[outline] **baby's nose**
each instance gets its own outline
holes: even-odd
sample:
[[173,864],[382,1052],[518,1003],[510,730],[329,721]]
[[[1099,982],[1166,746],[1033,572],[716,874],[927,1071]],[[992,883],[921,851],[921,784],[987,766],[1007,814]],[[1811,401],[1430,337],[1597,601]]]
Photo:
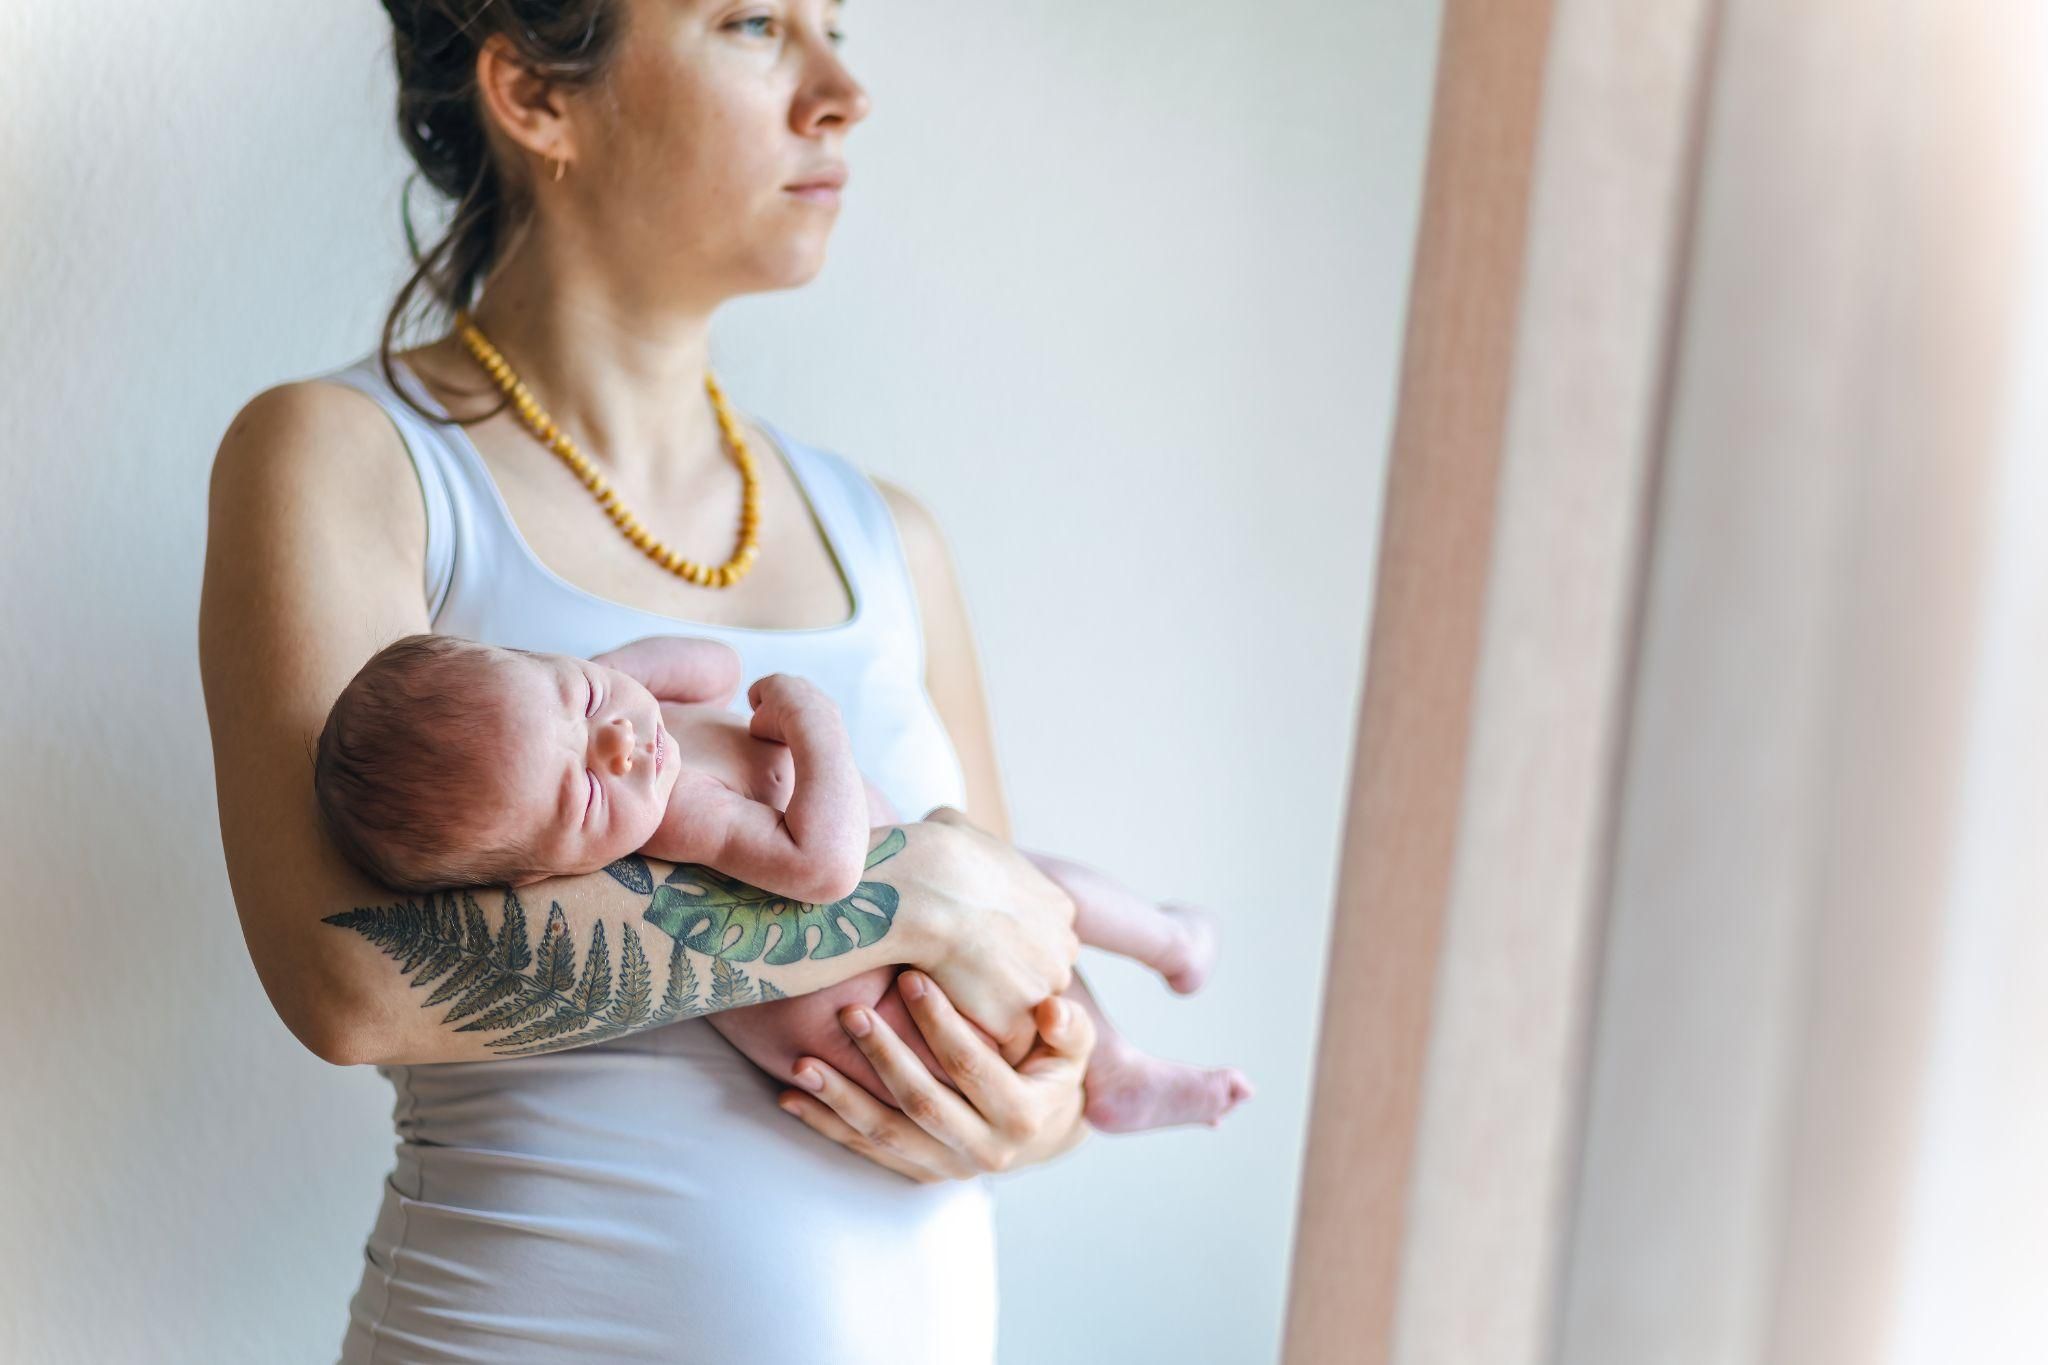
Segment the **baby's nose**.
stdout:
[[599,760],[618,776],[631,772],[635,736],[631,720],[621,715],[613,722],[602,727],[597,737]]

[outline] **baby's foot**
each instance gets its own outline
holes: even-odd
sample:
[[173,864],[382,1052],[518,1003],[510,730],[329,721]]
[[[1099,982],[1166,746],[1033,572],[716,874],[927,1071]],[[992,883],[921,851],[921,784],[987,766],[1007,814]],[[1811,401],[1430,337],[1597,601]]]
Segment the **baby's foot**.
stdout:
[[1176,993],[1189,994],[1198,990],[1211,970],[1216,953],[1216,938],[1213,913],[1198,906],[1177,902],[1162,902],[1159,910],[1173,921],[1176,931],[1174,942],[1168,950],[1160,973]]
[[1239,1103],[1251,1097],[1254,1090],[1246,1077],[1234,1067],[1207,1069],[1153,1057],[1133,1051],[1109,1061],[1095,1060],[1086,1072],[1084,1117],[1097,1130],[1120,1133],[1198,1123],[1213,1127]]

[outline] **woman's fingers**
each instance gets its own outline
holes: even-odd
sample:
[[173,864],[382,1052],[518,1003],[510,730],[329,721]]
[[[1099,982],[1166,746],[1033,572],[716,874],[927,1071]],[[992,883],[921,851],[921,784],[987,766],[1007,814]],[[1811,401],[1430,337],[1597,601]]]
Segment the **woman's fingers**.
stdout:
[[1096,1042],[1095,1026],[1088,1013],[1071,1002],[1057,998],[1050,998],[1034,1008],[1034,1017],[1039,1023],[1041,1041],[1018,1067],[1018,1071],[1035,1076],[1053,1075],[1063,1070],[1084,1070]]
[[841,1023],[893,1096],[902,1113],[935,1140],[971,1161],[978,1169],[993,1171],[1008,1164],[997,1155],[989,1138],[990,1125],[960,1097],[945,1087],[876,1011],[852,1007],[840,1012]]
[[1051,999],[1040,1002],[1033,1012],[1041,1026],[1041,1041],[1020,1066],[1020,1073],[1061,1101],[1043,1118],[1050,1145],[1040,1145],[1034,1159],[1046,1161],[1077,1146],[1088,1130],[1083,1118],[1086,1068],[1096,1042],[1096,1028],[1087,1011],[1070,1001]]
[[1018,1073],[985,1040],[929,977],[917,971],[905,971],[897,976],[896,987],[927,1044],[952,1082],[980,1114],[1002,1131],[1009,1131],[1008,1119],[1026,1108]]
[[906,1175],[919,1168],[941,1176],[970,1174],[965,1157],[943,1144],[897,1110],[888,1108],[832,1067],[810,1056],[800,1059],[794,1071],[800,1080],[808,1068],[816,1070],[823,1083],[814,1096],[839,1117],[861,1145],[854,1150]]
[[919,1183],[933,1183],[946,1177],[941,1174],[912,1164],[892,1151],[877,1149],[821,1101],[799,1091],[788,1091],[778,1100],[779,1105],[825,1137],[872,1161]]

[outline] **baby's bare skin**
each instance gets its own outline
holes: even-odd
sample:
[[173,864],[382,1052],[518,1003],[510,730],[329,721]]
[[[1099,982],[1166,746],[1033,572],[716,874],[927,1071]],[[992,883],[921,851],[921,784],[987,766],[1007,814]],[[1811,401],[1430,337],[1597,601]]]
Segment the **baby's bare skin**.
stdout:
[[[720,1012],[708,1020],[718,1032],[771,1076],[793,1085],[796,1066],[806,1055],[824,1061],[894,1107],[886,1086],[839,1024],[840,1012],[853,1005],[874,1010],[943,1082],[947,1072],[931,1053],[894,986],[897,968],[872,971],[802,997]],[[1078,975],[1066,995],[1091,1013],[1099,1037],[1087,1077],[1087,1118],[1104,1131],[1134,1131],[1183,1123],[1214,1123],[1253,1092],[1248,1081],[1234,1068],[1205,1069],[1155,1058],[1132,1046],[1107,1019]],[[1196,907],[1144,903],[1101,874],[1070,861],[1023,851],[1075,899],[1077,938],[1151,965],[1180,994],[1199,990],[1214,959],[1214,937],[1210,915]],[[664,720],[689,766],[743,799],[769,804],[788,802],[801,781],[790,749],[763,742],[756,730],[719,705],[663,705]],[[863,778],[864,830],[901,819],[880,791]],[[670,857],[650,847],[651,856]]]
[[[777,896],[824,906],[853,894],[863,874],[873,828],[901,819],[859,771],[836,704],[807,680],[783,674],[764,675],[747,692],[753,714],[744,720],[728,709],[741,672],[737,653],[652,636],[585,661],[558,655],[508,656],[480,703],[501,719],[503,772],[513,797],[503,818],[535,847],[556,851],[548,875],[595,870],[636,851],[674,863],[706,866]],[[894,984],[898,970],[884,967],[803,996],[714,1013],[707,1022],[766,1073],[790,1085],[804,1056],[826,1061],[893,1108],[889,1090],[838,1023],[841,1011],[855,1005],[875,1011],[943,1082],[948,1072],[926,1046]],[[1077,975],[1068,996],[1094,1017],[1098,1039],[1087,1074],[1088,1120],[1106,1131],[1129,1131],[1188,1123],[1214,1124],[1253,1090],[1234,1068],[1205,1069],[1152,1057],[1131,1045],[1106,1019]],[[1076,902],[1074,930],[1080,941],[1145,962],[1183,994],[1200,988],[1214,956],[1212,917],[1194,906],[1155,906],[1078,863],[1024,852]],[[723,689],[704,687],[706,670],[724,670]],[[673,695],[718,696],[708,704],[662,700]],[[676,685],[687,668],[692,687]]]

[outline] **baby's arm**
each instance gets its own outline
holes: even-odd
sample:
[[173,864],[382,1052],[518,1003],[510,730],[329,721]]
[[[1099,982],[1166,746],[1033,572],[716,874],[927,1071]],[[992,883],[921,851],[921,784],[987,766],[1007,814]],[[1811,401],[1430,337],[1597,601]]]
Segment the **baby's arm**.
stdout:
[[679,702],[726,704],[740,685],[742,666],[738,652],[727,644],[709,639],[662,635],[643,638],[590,658],[594,662],[615,668],[637,679],[659,700]]
[[787,744],[795,776],[785,810],[735,791],[712,779],[686,771],[677,781],[666,818],[644,849],[651,857],[702,863],[766,891],[809,903],[828,904],[853,893],[862,877],[869,843],[869,797],[835,703],[812,684],[792,675],[772,674],[757,680],[747,695],[754,710],[749,729],[755,740]]

